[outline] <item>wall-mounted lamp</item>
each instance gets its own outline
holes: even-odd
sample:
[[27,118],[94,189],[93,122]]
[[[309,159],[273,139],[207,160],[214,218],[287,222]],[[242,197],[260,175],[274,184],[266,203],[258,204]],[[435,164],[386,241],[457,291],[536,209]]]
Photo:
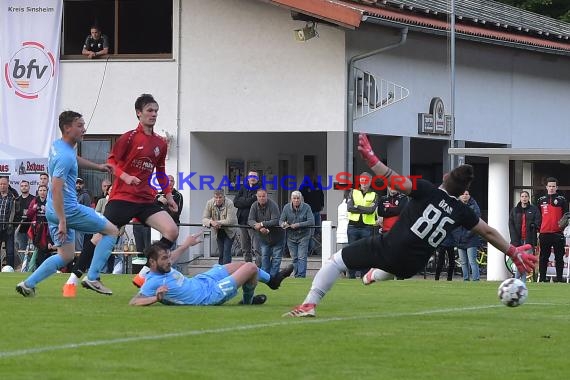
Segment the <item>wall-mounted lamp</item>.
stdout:
[[315,22],[307,22],[304,28],[300,29],[295,29],[294,32],[296,40],[301,41],[306,41],[315,37],[318,37],[317,27]]

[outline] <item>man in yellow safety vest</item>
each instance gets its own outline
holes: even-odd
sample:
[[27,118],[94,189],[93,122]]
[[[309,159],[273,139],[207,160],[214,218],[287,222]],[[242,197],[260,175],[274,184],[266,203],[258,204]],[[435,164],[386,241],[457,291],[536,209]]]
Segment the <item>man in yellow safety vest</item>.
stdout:
[[[371,188],[372,175],[368,172],[364,172],[358,177],[360,189],[352,189],[349,194],[347,201],[347,207],[349,223],[347,232],[349,244],[361,239],[372,236],[377,217],[378,197],[377,193]],[[362,268],[359,270],[349,270],[348,273],[349,278],[356,278],[356,272],[360,272],[360,277],[367,273],[369,268]]]

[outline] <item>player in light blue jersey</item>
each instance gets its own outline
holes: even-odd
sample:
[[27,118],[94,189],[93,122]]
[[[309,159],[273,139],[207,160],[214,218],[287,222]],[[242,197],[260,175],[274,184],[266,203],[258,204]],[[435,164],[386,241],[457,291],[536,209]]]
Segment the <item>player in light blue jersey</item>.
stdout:
[[[74,148],[77,142],[81,141],[85,132],[85,123],[81,114],[73,111],[64,111],[59,116],[59,127],[62,134],[62,138],[54,142],[50,150],[48,161],[48,171],[51,182],[49,188],[46,211],[46,215],[51,236],[58,253],[45,260],[39,268],[24,281],[19,283],[16,287],[16,291],[25,297],[34,296],[36,284],[48,277],[72,261],[75,255],[74,247],[75,243],[75,230],[86,233],[92,234],[100,232],[104,235],[118,236],[118,228],[91,208],[78,204],[75,187],[75,183],[78,176],[78,167],[108,172],[111,168],[105,164],[97,164],[78,156]],[[107,289],[96,279],[90,285],[103,290]]]
[[267,298],[263,295],[253,296],[258,280],[265,283],[272,289],[278,289],[282,281],[292,273],[293,265],[288,266],[273,277],[250,262],[236,262],[224,265],[215,265],[212,269],[190,278],[184,275],[171,267],[171,263],[176,261],[179,255],[189,247],[199,242],[197,235],[190,235],[183,244],[171,253],[163,243],[157,242],[151,245],[146,251],[150,271],[147,275],[145,281],[138,294],[133,297],[129,304],[137,306],[146,306],[158,302],[168,305],[220,305],[237,295],[237,290],[241,285],[243,292],[243,298],[240,303],[247,305],[264,303]]

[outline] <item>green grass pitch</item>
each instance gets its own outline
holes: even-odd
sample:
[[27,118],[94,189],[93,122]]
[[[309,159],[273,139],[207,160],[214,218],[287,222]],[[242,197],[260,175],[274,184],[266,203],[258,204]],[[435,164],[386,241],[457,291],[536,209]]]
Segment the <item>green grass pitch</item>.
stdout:
[[24,298],[15,292],[15,285],[25,277],[22,273],[0,273],[0,379],[363,379],[545,379],[566,377],[570,363],[567,355],[570,345],[570,284],[529,284],[529,297],[525,305],[509,309],[498,302],[496,282],[452,282],[417,279],[377,283],[365,288],[358,280],[340,279],[317,309],[317,319],[282,318],[282,314],[303,300],[310,285],[310,279],[287,279],[279,290],[273,291],[260,283],[257,292],[268,294],[268,302],[261,306],[238,306],[239,296],[222,307],[179,307],[156,305],[148,307],[130,307],[127,302],[137,292],[130,282],[131,276],[104,276],[102,281],[114,291],[114,296],[104,296],[79,288],[76,299],[63,299],[61,288],[68,275],[55,275],[38,285],[36,298]]

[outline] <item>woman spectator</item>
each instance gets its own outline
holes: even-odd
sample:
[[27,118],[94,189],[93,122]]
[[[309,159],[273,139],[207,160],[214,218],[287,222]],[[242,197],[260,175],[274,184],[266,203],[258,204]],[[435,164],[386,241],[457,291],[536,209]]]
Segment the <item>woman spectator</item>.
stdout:
[[[479,267],[477,261],[477,252],[480,242],[478,235],[462,227],[458,227],[452,233],[457,247],[461,264],[464,281],[469,281],[469,268],[471,268],[471,281],[480,281],[480,276]],[[476,216],[480,218],[481,214],[480,209],[477,203],[470,195],[469,191],[467,190],[460,196],[460,200],[471,208],[475,212]]]
[[314,217],[310,206],[302,201],[302,195],[300,191],[293,191],[291,195],[291,202],[285,205],[281,214],[279,223],[283,229],[287,229],[287,244],[292,260],[294,268],[294,276],[303,278],[306,277],[307,259],[309,245],[309,241],[312,235],[312,229],[307,227],[314,225]]
[[53,243],[50,236],[45,212],[47,197],[47,186],[41,184],[38,188],[37,196],[30,204],[26,216],[32,223],[29,228],[28,234],[37,250],[35,265],[36,268],[40,266],[54,251],[52,247]]
[[[537,244],[537,233],[541,225],[541,213],[538,208],[530,203],[530,196],[528,192],[524,190],[520,192],[520,200],[516,206],[511,211],[509,217],[509,228],[511,244],[518,246],[526,244],[531,244],[534,248]],[[526,280],[526,274],[515,271],[515,278],[521,279],[524,283]]]

